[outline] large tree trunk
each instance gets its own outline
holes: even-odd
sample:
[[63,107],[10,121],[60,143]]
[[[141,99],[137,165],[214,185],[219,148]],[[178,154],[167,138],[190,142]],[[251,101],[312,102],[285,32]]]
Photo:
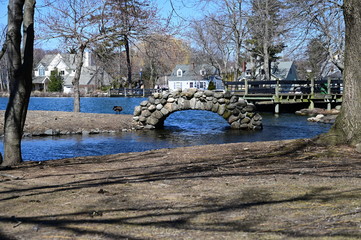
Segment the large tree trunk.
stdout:
[[[34,16],[35,0],[14,0],[9,2],[8,12],[7,53],[9,65],[9,79],[10,95],[9,100],[5,114],[4,133],[4,158],[1,165],[6,166],[16,165],[22,161],[21,148],[21,140],[23,132],[32,85],[33,50],[34,36]],[[21,45],[22,39],[21,31],[22,27],[23,22],[23,52],[24,59],[22,59]]]
[[341,111],[337,118],[335,123],[329,132],[320,138],[319,141],[334,144],[345,144],[355,145],[361,142],[361,67],[361,46],[360,42],[361,24],[361,1],[357,0],[344,0],[344,16],[346,28],[345,59],[343,101]]
[[83,59],[84,53],[86,46],[82,44],[79,48],[75,57],[75,61],[76,65],[75,75],[72,81],[74,93],[73,112],[80,112],[80,92],[79,83],[81,75],[81,73],[83,65]]

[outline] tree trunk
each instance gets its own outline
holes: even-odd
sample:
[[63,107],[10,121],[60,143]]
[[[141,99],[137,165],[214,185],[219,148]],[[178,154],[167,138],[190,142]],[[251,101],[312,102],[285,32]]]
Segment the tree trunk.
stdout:
[[7,46],[7,41],[5,38],[5,41],[0,51],[0,61],[2,59],[5,54]]
[[267,81],[271,79],[270,74],[270,59],[268,47],[268,40],[264,39],[263,48],[264,59],[263,68],[265,76],[265,80],[267,80]]
[[[9,2],[8,12],[7,53],[9,65],[9,81],[10,95],[5,114],[4,133],[4,158],[1,164],[3,166],[10,166],[18,164],[22,161],[21,150],[21,140],[23,132],[32,85],[33,50],[34,36],[34,16],[35,0],[14,0]],[[24,59],[22,59],[21,45],[22,39],[21,31],[22,27],[23,22],[23,41]],[[23,13],[23,7],[24,9],[24,16]]]
[[79,83],[82,69],[83,65],[83,59],[84,53],[86,46],[82,44],[79,48],[75,57],[76,67],[75,75],[72,82],[73,86],[74,94],[73,111],[76,112],[80,112],[80,94]]
[[265,21],[265,25],[263,43],[263,48],[264,62],[263,67],[265,76],[265,80],[269,81],[271,79],[270,72],[270,57],[269,50],[270,36],[269,23],[270,25],[269,16],[269,7],[268,0],[266,0],[265,3],[266,4],[265,9],[265,19],[262,21]]
[[361,72],[361,57],[360,59],[361,53],[360,37],[361,29],[361,1],[357,0],[344,0],[344,16],[346,29],[345,42],[345,59],[344,80],[343,101],[341,111],[337,118],[335,123],[329,132],[319,138],[319,142],[331,144],[344,144],[355,145],[361,142]]
[[241,46],[239,40],[237,40],[236,47],[235,64],[235,68],[234,77],[233,81],[237,81],[239,76],[240,66],[239,61],[240,63],[241,56],[240,58],[241,52]]
[[130,49],[128,37],[127,35],[124,35],[124,39],[126,55],[127,67],[127,79],[129,87],[131,87],[132,79],[132,68],[131,64]]
[[243,38],[243,33],[242,26],[243,28],[242,13],[242,0],[238,0],[238,7],[236,11],[238,10],[238,14],[234,13],[236,19],[234,19],[234,22],[237,23],[235,28],[236,28],[234,32],[235,32],[236,49],[235,48],[236,53],[235,58],[235,68],[234,77],[233,81],[237,81],[239,76],[240,68],[241,51]]

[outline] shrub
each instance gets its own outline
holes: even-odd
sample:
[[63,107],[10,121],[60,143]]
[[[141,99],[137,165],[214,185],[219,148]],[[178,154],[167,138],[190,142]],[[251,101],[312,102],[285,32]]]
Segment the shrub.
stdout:
[[61,92],[63,88],[63,80],[61,76],[59,74],[57,69],[55,69],[55,70],[51,72],[50,81],[49,79],[48,87],[48,91],[51,92]]
[[216,87],[213,81],[210,81],[209,85],[208,86],[208,90],[215,90],[216,88]]

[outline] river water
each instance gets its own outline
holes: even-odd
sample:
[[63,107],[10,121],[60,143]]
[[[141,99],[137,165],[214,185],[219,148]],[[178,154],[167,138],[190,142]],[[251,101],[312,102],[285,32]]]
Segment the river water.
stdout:
[[[271,113],[262,113],[264,130],[260,131],[242,131],[230,129],[228,123],[216,113],[206,111],[190,110],[177,112],[170,115],[165,122],[165,128],[161,130],[147,131],[123,132],[125,133],[91,135],[84,137],[80,135],[68,136],[42,137],[24,138],[22,142],[22,150],[24,160],[40,161],[45,160],[82,156],[101,155],[130,152],[139,152],[153,149],[168,148],[209,144],[216,144],[240,142],[268,141],[290,139],[309,138],[328,131],[331,125],[308,122],[304,116],[297,116],[293,114],[283,114],[276,116]],[[81,111],[92,113],[107,113],[114,114],[112,109],[114,105],[121,105],[123,108],[122,114],[132,114],[135,106],[139,105],[146,98],[81,98]],[[72,98],[31,98],[28,110],[72,111],[72,106],[73,102]],[[7,98],[0,98],[0,110],[5,110],[7,102]],[[0,149],[3,153],[3,144],[1,140],[0,145]]]

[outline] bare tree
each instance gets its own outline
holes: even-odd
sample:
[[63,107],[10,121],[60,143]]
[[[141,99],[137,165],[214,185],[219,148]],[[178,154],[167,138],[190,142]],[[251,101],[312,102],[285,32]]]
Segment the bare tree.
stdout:
[[[343,54],[345,49],[345,25],[343,13],[341,6],[343,5],[343,0],[306,0],[302,1],[298,0],[287,0],[293,12],[293,16],[298,20],[298,24],[297,28],[299,32],[305,33],[305,37],[301,40],[309,39],[314,40],[319,39],[324,49],[328,54],[328,58],[327,60],[331,62],[342,72],[344,68],[344,58]],[[322,35],[322,38],[318,37]]]
[[75,55],[74,61],[76,66],[75,75],[72,81],[74,92],[74,112],[80,112],[80,96],[79,81],[83,64],[83,60],[86,49],[91,47],[94,44],[102,41],[109,36],[105,29],[108,22],[104,16],[104,2],[97,0],[85,0],[81,1],[73,0],[56,1],[44,0],[44,2],[49,8],[44,15],[40,17],[39,22],[40,22],[42,31],[41,38],[51,39],[56,38],[61,39],[66,46],[74,51]]
[[191,54],[190,48],[184,40],[177,39],[170,35],[166,35],[154,34],[155,35],[150,35],[143,39],[138,45],[137,52],[138,58],[134,58],[142,64],[137,67],[142,69],[142,79],[144,82],[145,88],[153,88],[158,77],[168,74],[172,71],[176,64],[189,63],[189,59]]
[[[219,1],[212,1],[217,4],[218,13],[222,16],[224,25],[223,26],[224,30],[230,34],[229,37],[232,44],[232,49],[234,56],[234,73],[233,80],[237,82],[241,69],[241,65],[243,42],[247,33],[246,22],[247,24],[245,11],[244,9],[245,1],[241,0],[223,0]],[[217,23],[217,19],[214,19],[214,23]]]
[[[223,75],[230,70],[228,69],[233,69],[233,79],[235,82],[238,78],[241,70],[241,65],[243,44],[246,34],[246,25],[247,21],[246,12],[246,0],[204,0],[198,1],[192,0],[185,2],[181,1],[177,8],[196,7],[204,12],[205,17],[198,20],[190,19],[184,19],[175,7],[175,1],[169,0],[173,8],[173,12],[177,16],[185,21],[193,21],[189,25],[194,29],[190,34],[200,48],[198,50],[203,51],[202,55],[206,57],[208,62],[218,69]],[[213,39],[208,39],[209,36]]]
[[230,72],[231,64],[231,58],[235,50],[234,45],[232,41],[232,32],[229,32],[230,29],[225,27],[227,23],[223,17],[217,16],[211,16],[194,22],[191,26],[192,30],[189,35],[198,46],[204,57],[209,61],[206,61],[218,69],[222,78],[225,80],[226,74]]
[[6,58],[4,58],[6,51],[7,46],[6,37],[6,33],[7,29],[5,26],[4,28],[0,30],[1,31],[0,40],[0,44],[1,48],[0,53],[0,91],[4,91],[8,89],[8,82],[7,75],[8,77],[7,70],[7,63]]
[[27,111],[32,85],[33,54],[34,38],[34,18],[35,0],[10,0],[8,7],[8,19],[7,42],[7,53],[9,65],[10,95],[5,114],[4,135],[4,158],[1,164],[3,166],[10,166],[18,164],[22,161],[21,148],[21,142]]
[[5,54],[7,46],[6,37],[6,33],[7,29],[5,27],[4,29],[0,30],[1,31],[0,40],[1,49],[0,52],[0,60],[2,59]]
[[107,6],[107,18],[111,24],[107,27],[115,34],[109,39],[112,43],[110,45],[123,48],[125,53],[127,70],[127,82],[130,87],[132,83],[132,57],[131,52],[132,48],[138,40],[143,38],[149,34],[148,32],[158,23],[155,23],[157,10],[155,6],[148,0],[109,0]]

